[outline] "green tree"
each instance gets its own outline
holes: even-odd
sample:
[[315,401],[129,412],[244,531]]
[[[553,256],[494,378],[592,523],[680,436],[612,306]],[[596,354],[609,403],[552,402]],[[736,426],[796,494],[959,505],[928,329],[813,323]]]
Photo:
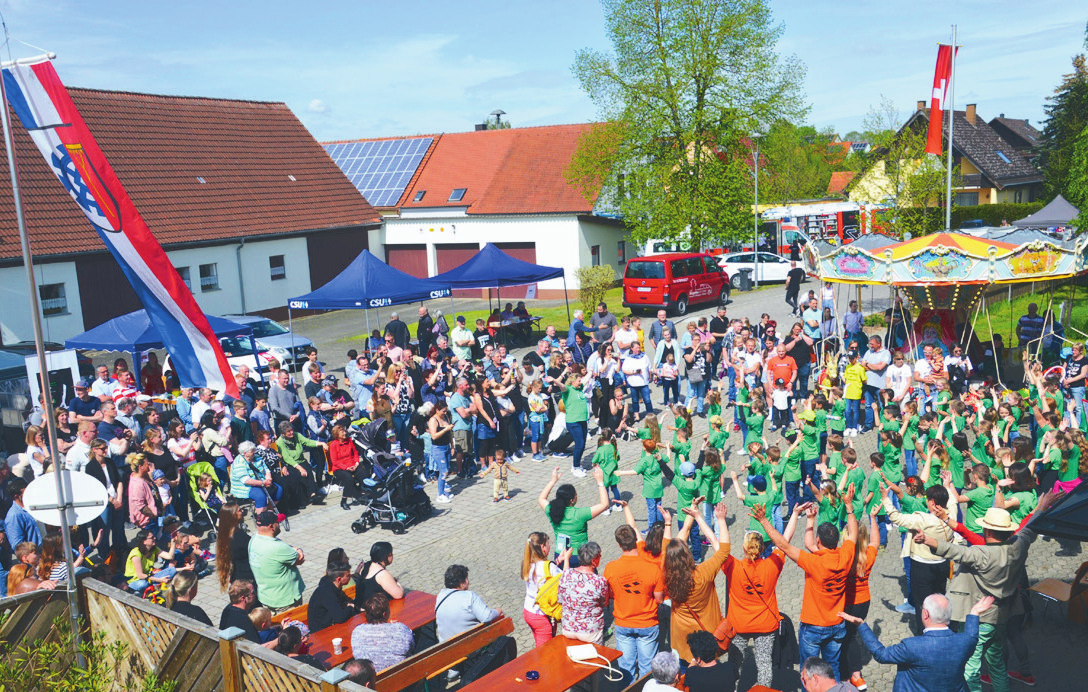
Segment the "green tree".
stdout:
[[819,132],[811,126],[798,127],[785,120],[779,120],[772,125],[760,144],[760,203],[775,203],[818,198],[825,196],[832,172],[840,169],[845,158],[840,147],[830,148],[832,133],[828,131]]
[[[1045,107],[1046,116],[1037,164],[1044,172],[1046,189],[1050,198],[1060,194],[1069,198],[1072,162],[1077,138],[1088,124],[1088,64],[1085,54],[1081,53],[1072,58],[1073,72],[1066,74]],[[1088,49],[1088,26],[1086,26],[1085,49]]]
[[1071,157],[1066,197],[1068,201],[1078,208],[1080,212],[1073,224],[1081,231],[1088,230],[1088,126],[1084,127],[1075,141]]
[[723,242],[749,230],[752,179],[748,134],[779,118],[799,120],[805,112],[801,90],[804,68],[795,57],[781,58],[775,48],[783,28],[773,20],[767,0],[602,0],[613,53],[607,54],[587,49],[579,52],[572,70],[607,124],[584,136],[567,172],[567,179],[590,196],[604,188],[604,202],[622,215],[636,243],[652,238],[688,237],[693,244]]

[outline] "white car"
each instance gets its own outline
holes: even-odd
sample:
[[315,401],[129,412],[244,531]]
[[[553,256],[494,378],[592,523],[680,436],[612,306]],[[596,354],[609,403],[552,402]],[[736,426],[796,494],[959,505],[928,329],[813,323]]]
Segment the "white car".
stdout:
[[[255,356],[248,336],[238,336],[220,338],[220,343],[229,364],[233,371],[237,372],[240,365],[246,365],[249,369],[249,380],[256,385],[260,385],[262,373],[267,373],[267,363],[274,355],[267,351],[259,352]],[[163,364],[164,374],[173,370],[171,359],[167,354]],[[261,366],[259,374],[257,367],[258,358]]]
[[754,270],[756,269],[754,253],[749,251],[721,255],[716,258],[719,264],[731,278],[730,282],[733,288],[739,288],[740,276],[740,271],[745,269],[752,270],[752,278],[760,283],[771,282],[785,282],[791,267],[791,263],[789,259],[770,252],[759,252],[758,277],[755,276]]

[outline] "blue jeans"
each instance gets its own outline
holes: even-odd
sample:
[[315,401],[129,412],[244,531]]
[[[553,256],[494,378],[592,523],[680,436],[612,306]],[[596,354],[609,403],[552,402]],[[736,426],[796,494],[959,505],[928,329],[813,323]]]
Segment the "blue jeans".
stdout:
[[735,377],[736,377],[735,369],[730,365],[726,370],[726,376],[729,382],[728,393],[728,399],[730,403],[735,403],[737,390]]
[[821,480],[821,475],[815,468],[819,460],[817,458],[802,461],[802,483],[804,487],[803,492],[804,502],[815,501],[815,498],[810,489],[804,483],[805,479],[812,479],[813,484],[819,487]]
[[861,400],[857,399],[846,399],[846,429],[858,429]]
[[[149,579],[136,579],[128,583],[128,588],[138,594],[142,593],[150,584]],[[150,576],[158,578],[172,579],[176,574],[176,569],[172,566],[168,566],[150,575]]]
[[915,451],[904,447],[903,452],[904,471],[908,477],[917,475],[918,471],[915,456]]
[[229,486],[229,464],[224,456],[219,456],[214,458],[213,465],[221,487],[225,489]]
[[407,429],[411,414],[409,413],[393,413],[393,426],[396,439],[402,446],[406,446],[407,436]]
[[283,492],[281,487],[274,483],[269,488],[249,486],[249,498],[253,500],[256,509],[263,509],[268,503],[268,496],[271,496],[273,501],[277,501],[281,499]]
[[566,427],[572,436],[573,440],[573,451],[572,468],[580,468],[583,454],[585,447],[588,427],[586,421],[578,422],[567,422]]
[[637,416],[639,413],[640,401],[644,403],[647,415],[654,412],[651,397],[651,393],[649,385],[643,385],[639,386],[629,385],[630,393],[631,391],[632,407],[633,413]]
[[707,379],[704,379],[700,382],[688,382],[688,397],[685,405],[690,411],[693,398],[696,403],[696,412],[701,414],[703,411],[707,389],[709,383]]
[[624,675],[623,687],[628,684],[649,672],[651,660],[657,652],[657,639],[659,635],[659,625],[655,625],[647,627],[639,628],[615,626],[616,645],[622,654],[618,664]]
[[1083,411],[1083,406],[1086,390],[1086,386],[1078,386],[1069,388],[1071,397],[1075,403],[1075,409],[1071,415],[1070,425],[1079,428],[1080,422],[1080,417]]
[[647,506],[648,517],[647,522],[647,528],[652,527],[656,521],[665,521],[660,510],[660,506],[661,498],[645,498]]
[[864,418],[866,429],[871,429],[875,426],[876,420],[876,416],[872,407],[875,403],[879,409],[880,397],[879,395],[880,389],[865,384],[863,391],[865,405]]
[[[667,405],[671,403],[680,403],[679,386],[679,380],[675,378],[671,379],[662,379],[661,381],[663,400],[663,404]],[[670,392],[672,395],[670,398]]]
[[794,481],[792,482],[783,482],[785,487],[785,495],[787,503],[787,516],[792,515],[794,507],[797,505],[800,499],[801,489],[801,481]]
[[809,361],[802,364],[798,364],[795,386],[796,397],[802,400],[806,399],[809,394],[809,384],[811,369],[811,362]]
[[446,476],[448,472],[449,456],[450,447],[447,445],[438,445],[432,444],[431,449],[431,458],[435,469],[437,473],[437,492],[439,496],[446,495],[451,495],[450,487],[446,480]]
[[544,435],[545,421],[533,421],[531,419],[529,424],[531,437],[531,442],[535,443],[539,442]]
[[818,626],[801,623],[798,634],[800,659],[801,664],[808,658],[814,656],[820,658],[831,666],[838,682],[839,676],[839,662],[842,643],[846,635],[846,629],[845,622],[841,622],[832,626]]

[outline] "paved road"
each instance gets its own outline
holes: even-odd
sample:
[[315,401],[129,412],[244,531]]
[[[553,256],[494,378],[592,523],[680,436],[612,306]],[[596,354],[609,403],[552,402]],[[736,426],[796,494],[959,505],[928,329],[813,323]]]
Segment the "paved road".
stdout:
[[[520,616],[525,585],[519,580],[519,568],[527,533],[550,528],[535,500],[555,465],[566,471],[570,460],[550,460],[539,464],[526,459],[515,466],[522,473],[511,476],[511,501],[492,503],[490,480],[456,481],[453,504],[436,505],[436,515],[399,537],[379,528],[357,536],[349,530],[355,511],[341,511],[334,495],[327,506],[307,510],[291,520],[292,530],[282,538],[306,550],[308,559],[301,569],[309,591],[318,583],[329,549],[344,546],[354,562],[366,556],[372,541],[389,540],[396,546],[392,570],[407,587],[436,593],[442,586],[442,573],[451,562],[468,565],[472,587],[491,605],[514,617],[519,651],[532,647],[532,636]],[[1040,601],[1036,601],[1036,621],[1027,634],[1039,689],[1057,691],[1085,690],[1077,662],[1088,646],[1088,629],[1067,622],[1055,606],[1044,617]],[[892,609],[903,600],[904,585],[897,532],[893,532],[889,547],[879,554],[871,583],[873,603],[868,620],[887,645],[909,635],[907,619]],[[338,364],[349,345],[341,341],[345,335],[361,333],[358,313],[333,313],[297,320],[296,329],[314,339],[328,360]],[[1052,577],[1069,580],[1084,557],[1078,545],[1074,555],[1058,556],[1058,543],[1041,539],[1032,550],[1028,572],[1032,581]],[[766,311],[782,325],[790,321],[780,285],[747,294],[735,293],[730,316],[750,316],[754,323]],[[795,565],[787,564],[778,587],[779,604],[797,621],[804,577]],[[614,514],[592,521],[589,537],[602,545],[605,562],[620,554],[612,536],[623,517]],[[866,654],[863,672],[871,691],[891,690],[895,668],[871,662]],[[213,579],[203,580],[197,602],[216,618],[226,601]],[[733,540],[739,541],[747,521],[731,489],[725,494]],[[625,478],[620,488],[625,499],[631,499],[636,519],[646,520],[638,479]],[[574,483],[587,501],[596,491],[592,477],[572,479],[568,471],[562,481]],[[774,687],[785,690],[800,689],[796,671],[778,673]],[[621,468],[631,468],[638,457],[635,443],[620,443]],[[860,459],[876,449],[872,434],[856,439]],[[754,684],[754,666],[744,661],[740,690]],[[737,450],[739,434],[731,434],[727,450]],[[675,506],[675,490],[666,490],[665,504]],[[706,422],[696,418],[696,437],[705,432]],[[739,466],[736,456],[727,457],[727,470]],[[724,578],[718,579],[718,587],[724,603]],[[433,498],[436,487],[431,483],[426,490]],[[586,450],[591,455],[596,443],[593,439]]]

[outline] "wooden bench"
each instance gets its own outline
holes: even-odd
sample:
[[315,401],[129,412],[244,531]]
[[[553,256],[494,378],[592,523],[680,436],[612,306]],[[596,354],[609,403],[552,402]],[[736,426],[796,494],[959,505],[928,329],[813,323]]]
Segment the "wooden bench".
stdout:
[[514,627],[512,619],[507,616],[490,622],[480,624],[450,639],[410,656],[400,663],[380,671],[371,687],[378,692],[397,692],[423,680],[429,680],[441,675],[445,675],[448,670],[464,662],[470,655],[487,646],[499,638],[513,633]]
[[[359,625],[367,622],[365,613],[359,613],[343,623],[334,624],[310,635],[310,654],[327,665],[336,667],[353,658],[350,643],[352,631]],[[435,622],[435,612],[436,596],[420,591],[408,591],[404,599],[398,599],[390,602],[390,621],[401,622],[410,628],[416,636],[417,646],[420,641],[420,630],[427,629]],[[331,641],[335,638],[343,639],[341,654],[336,654]]]
[[[272,615],[272,622],[277,625],[286,619],[297,620],[308,624],[308,602],[301,605]],[[342,590],[350,601],[354,601],[356,587],[353,581]],[[396,601],[390,601],[391,605]]]
[[[568,646],[582,645],[583,642],[560,635],[533,649],[486,675],[461,687],[461,692],[506,692],[513,689],[519,689],[527,671],[535,670],[541,673],[540,681],[529,683],[537,692],[562,692],[575,686],[599,672],[600,668],[569,660],[566,650]],[[620,651],[599,645],[592,645],[610,664],[622,657]]]

